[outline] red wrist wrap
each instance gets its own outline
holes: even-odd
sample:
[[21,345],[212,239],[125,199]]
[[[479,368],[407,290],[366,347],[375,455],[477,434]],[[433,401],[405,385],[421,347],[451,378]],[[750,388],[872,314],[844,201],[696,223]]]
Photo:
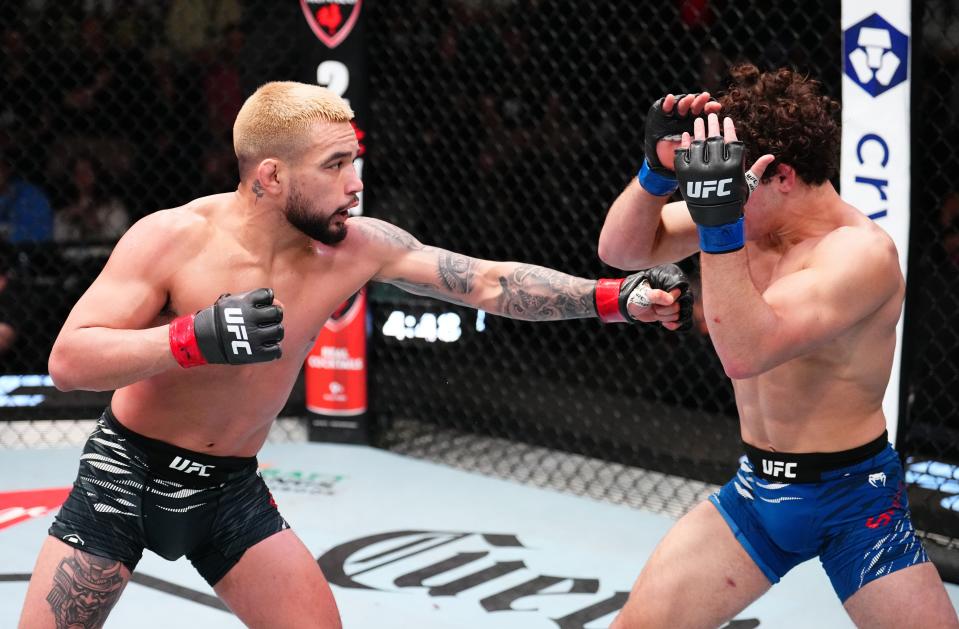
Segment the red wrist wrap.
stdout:
[[598,316],[602,322],[606,323],[623,322],[628,322],[619,310],[619,294],[623,279],[598,279],[594,291],[595,303]]
[[186,368],[208,364],[200,351],[194,332],[194,313],[174,319],[169,325],[169,341],[172,354],[181,367]]

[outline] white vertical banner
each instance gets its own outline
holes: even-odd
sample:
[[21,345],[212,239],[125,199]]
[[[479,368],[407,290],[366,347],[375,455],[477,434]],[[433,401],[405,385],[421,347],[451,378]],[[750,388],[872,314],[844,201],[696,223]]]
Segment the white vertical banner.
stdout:
[[[841,19],[843,33],[842,138],[840,181],[842,198],[864,212],[891,235],[897,247],[902,271],[906,274],[910,217],[910,73],[911,0],[843,0]],[[897,344],[891,376],[883,402],[890,440],[895,444],[898,424],[902,322],[901,317],[897,329]]]

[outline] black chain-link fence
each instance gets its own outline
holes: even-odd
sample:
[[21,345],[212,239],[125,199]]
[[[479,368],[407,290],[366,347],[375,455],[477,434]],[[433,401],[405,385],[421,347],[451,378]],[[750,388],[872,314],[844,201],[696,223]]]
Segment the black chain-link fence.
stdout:
[[917,528],[930,533],[930,540],[953,549],[939,565],[949,564],[952,580],[959,579],[959,430],[959,187],[956,176],[959,168],[959,88],[954,78],[959,74],[959,5],[949,0],[914,3],[914,31],[913,148],[913,203],[910,240],[910,255],[904,341],[904,410],[899,445],[908,466],[909,495]]
[[[582,276],[621,275],[599,263],[595,248],[605,211],[640,163],[643,118],[650,103],[667,91],[719,90],[730,62],[749,59],[765,69],[789,64],[820,78],[829,94],[839,99],[842,67],[838,3],[693,0],[578,2],[567,0],[363,2],[368,21],[372,110],[366,170],[368,213],[395,222],[426,242],[475,256],[537,263]],[[302,77],[298,37],[307,28],[296,2],[240,1],[81,2],[24,2],[6,9],[0,33],[0,241],[0,358],[4,419],[29,418],[30,395],[53,394],[41,379],[18,376],[44,373],[49,348],[69,309],[99,270],[118,234],[143,214],[236,186],[236,173],[229,132],[242,99],[264,80]],[[702,329],[680,336],[653,329],[582,321],[531,324],[497,318],[375,286],[372,292],[371,392],[380,445],[444,460],[471,459],[473,468],[542,477],[543,447],[576,453],[542,484],[592,487],[591,495],[650,493],[650,487],[616,466],[596,470],[597,459],[712,482],[724,482],[740,450],[731,389]],[[955,538],[950,497],[959,490],[955,416],[959,394],[959,338],[955,320],[959,255],[959,193],[952,181],[957,168],[959,12],[949,0],[917,3],[914,23],[915,195],[903,384],[908,396],[900,443],[916,474],[911,489],[919,527]],[[94,416],[103,397],[91,396],[41,412],[65,417]],[[487,437],[480,449],[450,447],[464,433]],[[43,432],[42,422],[21,422],[20,444]],[[656,480],[662,502],[682,492]],[[496,447],[504,438],[529,450]]]
[[[85,392],[59,393],[44,376],[50,348],[69,310],[99,272],[119,236],[136,220],[158,209],[178,206],[198,196],[235,189],[238,175],[231,137],[233,120],[244,99],[265,80],[302,78],[304,39],[286,38],[282,34],[305,26],[299,4],[240,0],[133,2],[71,0],[56,2],[5,3],[0,39],[0,269],[0,419],[23,420],[1,427],[0,444],[39,445],[72,440],[75,432],[68,423],[45,424],[32,420],[97,417],[110,395]],[[302,386],[298,386],[289,409],[302,411]]]

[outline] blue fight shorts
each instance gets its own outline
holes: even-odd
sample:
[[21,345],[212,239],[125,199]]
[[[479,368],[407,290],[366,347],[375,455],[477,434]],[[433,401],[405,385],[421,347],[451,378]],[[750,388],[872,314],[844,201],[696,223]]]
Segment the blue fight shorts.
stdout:
[[901,462],[884,434],[874,442],[849,451],[834,453],[798,454],[767,452],[744,444],[747,454],[741,457],[739,470],[735,477],[709,498],[753,560],[774,585],[795,565],[818,556],[839,598],[844,602],[867,583],[901,569],[929,560],[912,527]]

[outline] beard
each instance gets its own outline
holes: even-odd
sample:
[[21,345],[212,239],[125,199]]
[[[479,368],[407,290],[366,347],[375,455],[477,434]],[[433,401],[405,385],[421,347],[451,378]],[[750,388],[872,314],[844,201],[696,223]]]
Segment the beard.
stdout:
[[305,197],[295,190],[291,190],[284,212],[287,221],[294,227],[312,239],[326,245],[333,245],[342,241],[347,236],[347,227],[345,223],[333,227],[333,222],[347,206],[338,209],[328,216],[324,216],[314,209]]

